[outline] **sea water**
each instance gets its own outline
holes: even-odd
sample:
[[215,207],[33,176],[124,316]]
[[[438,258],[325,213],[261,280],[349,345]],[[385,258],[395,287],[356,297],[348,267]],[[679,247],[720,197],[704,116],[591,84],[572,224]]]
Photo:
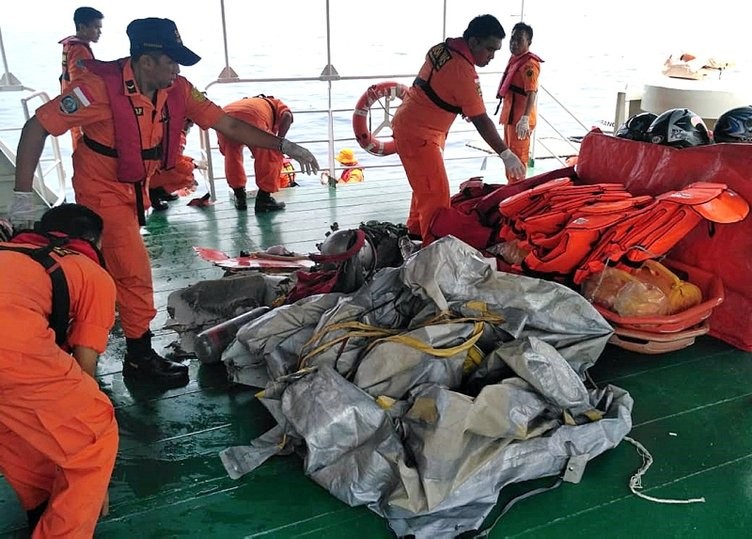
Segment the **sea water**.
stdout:
[[[85,2],[105,13],[102,37],[92,48],[98,59],[114,59],[129,54],[125,26],[134,18],[165,17],[175,20],[185,44],[203,58],[196,66],[182,67],[180,72],[221,106],[242,97],[262,93],[282,98],[297,114],[288,138],[298,141],[324,141],[328,135],[327,115],[305,113],[329,107],[328,82],[271,82],[212,84],[227,64],[242,78],[264,79],[318,77],[329,61],[342,77],[372,76],[376,79],[332,81],[332,109],[345,109],[332,117],[337,147],[354,147],[362,165],[390,164],[394,167],[367,173],[367,180],[388,179],[407,183],[396,156],[376,157],[361,151],[353,140],[351,111],[361,94],[382,76],[408,75],[395,79],[408,85],[421,64],[427,49],[447,36],[460,36],[472,17],[488,12],[498,17],[508,34],[502,48],[487,68],[478,68],[490,115],[500,74],[507,62],[510,28],[523,17],[535,29],[531,50],[545,59],[539,81],[554,98],[542,91],[539,96],[539,114],[565,135],[582,135],[582,127],[554,101],[558,100],[586,127],[613,119],[617,92],[658,75],[667,56],[685,51],[735,61],[737,73],[745,70],[748,19],[732,1],[666,0],[633,0],[622,2],[603,0],[528,0],[524,1],[456,0],[382,0],[374,3],[361,0],[224,0],[228,55],[222,40],[222,13],[219,0],[199,2],[131,0],[127,3]],[[9,70],[24,86],[56,96],[59,89],[61,38],[74,33],[73,11],[83,3],[69,0],[30,0],[4,9],[0,22]],[[503,181],[503,166],[498,159],[485,160],[484,153],[466,147],[467,140],[480,138],[470,125],[458,120],[447,142],[445,156],[467,158],[451,163],[450,176],[455,179],[481,174],[490,182]],[[0,92],[0,139],[14,150],[24,118],[20,100],[30,92]],[[325,142],[307,143],[324,167],[331,159]],[[64,165],[70,178],[70,136],[60,136]],[[187,153],[198,158],[199,141],[196,128],[189,137]],[[215,173],[222,175],[221,156],[215,151]],[[537,136],[544,136],[552,129],[540,122]],[[327,47],[327,10],[330,22],[330,41]],[[252,172],[252,160],[246,159],[246,168]],[[446,8],[446,27],[441,23]]]

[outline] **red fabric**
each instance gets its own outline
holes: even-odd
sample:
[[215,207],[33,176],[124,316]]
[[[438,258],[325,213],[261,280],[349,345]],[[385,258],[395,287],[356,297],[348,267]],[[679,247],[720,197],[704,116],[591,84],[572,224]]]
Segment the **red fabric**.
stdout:
[[290,304],[294,303],[299,300],[312,295],[332,292],[336,285],[341,271],[337,269],[338,270],[318,271],[311,272],[300,270],[295,273],[297,281],[295,285],[290,291],[285,299],[285,303]]
[[461,187],[461,191],[451,197],[451,207],[442,207],[435,211],[430,228],[430,237],[435,238],[452,235],[474,247],[482,250],[499,241],[495,233],[501,221],[501,215],[498,209],[500,201],[554,179],[574,175],[574,168],[565,168],[536,176],[511,185],[496,185],[484,184],[480,181],[467,181]]
[[[747,202],[752,202],[752,172],[750,155],[752,147],[744,144],[718,144],[693,148],[678,149],[623,139],[597,133],[589,133],[582,142],[577,165],[577,174],[583,183],[595,183],[607,181],[623,183],[633,195],[653,195],[682,188],[691,183],[700,181],[723,183],[743,197]],[[710,334],[744,350],[752,351],[752,318],[745,313],[752,311],[752,280],[748,278],[752,271],[752,217],[747,216],[742,222],[728,224],[714,224],[711,230],[708,226],[697,226],[668,253],[671,258],[717,275],[723,281],[726,300],[714,310],[710,320]]]
[[433,237],[438,238],[451,235],[461,240],[471,246],[477,249],[482,250],[494,243],[492,240],[494,229],[479,224],[477,215],[464,213],[460,210],[454,207],[448,208],[440,208],[436,213],[431,225],[430,233]]

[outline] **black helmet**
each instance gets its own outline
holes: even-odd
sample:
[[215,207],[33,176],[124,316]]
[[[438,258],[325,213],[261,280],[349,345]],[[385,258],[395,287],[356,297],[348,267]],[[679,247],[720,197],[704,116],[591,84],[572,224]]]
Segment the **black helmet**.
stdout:
[[656,114],[649,112],[644,112],[632,116],[623,124],[618,129],[615,133],[616,137],[624,138],[638,141],[649,142],[647,135],[647,130],[651,123],[657,118]]
[[732,109],[724,113],[719,117],[713,130],[714,140],[718,142],[752,143],[752,106],[745,106]]
[[661,114],[652,122],[647,131],[648,140],[653,143],[679,148],[683,148],[711,144],[707,128],[702,119],[697,114],[686,108],[676,108],[667,110]]
[[376,258],[374,249],[365,232],[358,229],[335,230],[318,246],[321,254],[327,257],[335,257],[345,254],[357,244],[359,234],[363,236],[364,240],[362,247],[349,258],[334,263],[330,262],[322,264],[324,269],[333,269],[341,263],[341,270],[337,285],[333,291],[349,293],[358,289],[373,272],[376,266]]

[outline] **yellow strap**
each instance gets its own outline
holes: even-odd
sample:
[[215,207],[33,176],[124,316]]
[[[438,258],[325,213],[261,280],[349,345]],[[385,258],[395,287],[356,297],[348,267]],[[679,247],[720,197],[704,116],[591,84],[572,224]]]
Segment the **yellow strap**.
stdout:
[[472,348],[480,337],[483,329],[483,322],[498,324],[503,322],[504,318],[499,314],[489,311],[485,302],[475,300],[467,302],[467,307],[482,312],[479,316],[471,317],[453,318],[450,312],[444,311],[422,324],[411,329],[449,323],[474,323],[473,334],[469,340],[462,344],[448,349],[436,349],[417,339],[405,336],[402,329],[382,328],[355,321],[341,322],[325,326],[309,339],[304,348],[322,339],[328,333],[335,331],[346,331],[342,335],[318,345],[301,358],[299,366],[304,367],[310,359],[334,346],[351,338],[376,338],[369,344],[367,351],[374,347],[377,343],[387,341],[398,342],[438,357],[448,357]]
[[482,335],[483,329],[483,322],[475,322],[472,335],[464,342],[458,345],[447,348],[437,348],[433,347],[421,340],[404,334],[394,335],[380,339],[370,345],[371,347],[381,342],[394,342],[408,346],[433,356],[446,358],[450,357],[472,348]]

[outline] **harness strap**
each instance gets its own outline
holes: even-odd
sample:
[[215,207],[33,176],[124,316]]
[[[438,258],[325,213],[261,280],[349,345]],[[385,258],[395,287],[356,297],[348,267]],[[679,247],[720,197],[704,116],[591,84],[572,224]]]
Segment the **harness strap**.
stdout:
[[420,77],[416,77],[412,86],[416,86],[425,92],[431,101],[440,108],[448,112],[456,114],[462,114],[462,109],[445,101],[440,97],[436,93],[430,85],[430,79],[432,78],[433,72],[432,72],[428,80],[421,79]]
[[69,252],[61,252],[57,250],[62,244],[51,243],[46,246],[38,248],[0,246],[0,250],[12,251],[25,254],[44,267],[52,282],[52,303],[51,314],[49,318],[49,324],[55,333],[55,341],[58,346],[62,346],[66,342],[70,316],[70,295],[65,275],[58,261],[53,258],[50,253],[54,251],[61,256]]
[[264,94],[259,94],[254,97],[263,99],[270,107],[272,111],[273,118],[272,119],[272,129],[277,123],[277,110],[271,98],[275,96],[267,96]]
[[[92,139],[85,134],[83,136],[83,140],[87,147],[99,154],[113,158],[118,158],[118,153],[116,148],[110,147]],[[161,144],[151,148],[141,150],[141,156],[143,160],[161,160],[163,156],[163,145]]]
[[[509,89],[512,93],[524,96],[527,96],[527,92],[522,88],[518,86],[514,85],[510,85]],[[499,100],[496,108],[494,114],[495,116],[499,111],[502,104],[503,98],[499,98]],[[514,103],[514,96],[511,97]]]

